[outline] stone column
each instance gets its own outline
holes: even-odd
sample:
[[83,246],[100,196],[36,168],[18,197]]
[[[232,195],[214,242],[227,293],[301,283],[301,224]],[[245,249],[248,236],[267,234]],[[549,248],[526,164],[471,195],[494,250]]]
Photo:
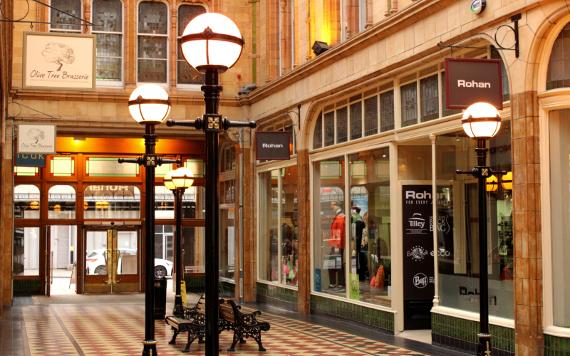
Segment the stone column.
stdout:
[[[244,215],[243,223],[244,223],[243,229],[244,235],[243,241],[244,245],[244,275],[243,292],[245,302],[252,302],[256,300],[256,275],[257,268],[256,259],[256,244],[257,238],[255,192],[256,182],[255,167],[255,163],[251,147],[242,148],[242,153],[244,156],[244,162],[243,185],[239,186],[244,189],[243,213]],[[244,130],[244,134],[249,134],[248,142],[251,142],[251,130]]]
[[540,195],[539,129],[536,91],[516,94],[511,97],[512,119],[513,184],[513,201],[514,249],[515,269],[514,273],[515,291],[515,353],[520,356],[533,355],[543,355],[542,315],[543,311],[542,288],[542,262],[541,239]]
[[13,169],[14,163],[12,157],[12,143],[14,139],[13,134],[13,125],[10,119],[6,124],[5,139],[5,143],[3,147],[1,170],[1,182],[2,188],[1,192],[0,219],[2,222],[2,227],[0,231],[0,293],[1,298],[0,303],[0,308],[12,305],[12,249],[14,228],[13,219],[13,203],[14,199],[13,192]]
[[302,314],[310,314],[311,271],[310,266],[311,257],[310,254],[311,250],[310,235],[310,214],[311,208],[310,203],[311,199],[310,194],[309,159],[309,155],[307,149],[297,150],[298,179],[298,217],[299,215],[298,256],[299,265],[298,274],[298,311]]

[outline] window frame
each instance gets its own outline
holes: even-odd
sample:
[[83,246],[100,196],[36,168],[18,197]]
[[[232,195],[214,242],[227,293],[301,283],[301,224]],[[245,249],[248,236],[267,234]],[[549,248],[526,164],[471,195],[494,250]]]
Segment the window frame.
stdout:
[[[79,27],[77,30],[53,28],[52,25],[53,24],[51,20],[52,12],[54,11],[53,7],[56,7],[51,3],[55,0],[50,0],[49,2],[50,6],[48,9],[48,32],[65,33],[82,33],[82,26],[83,24],[81,20],[76,20],[79,21]],[[74,0],[79,3],[80,7],[79,11],[80,11],[79,17],[83,18],[84,9],[83,2],[83,1],[79,0]]]
[[[171,32],[170,13],[169,3],[163,1],[147,0],[139,1],[136,8],[136,23],[135,49],[136,57],[135,72],[136,84],[157,84],[166,87],[170,84],[169,76],[170,68],[169,58],[170,44],[169,44]],[[160,60],[166,62],[166,76],[163,82],[140,81],[139,74],[140,59],[146,60],[140,57],[139,56],[139,39],[142,37],[157,37],[164,38],[166,42],[166,55],[164,59],[158,58],[145,58],[148,60]],[[167,21],[166,28],[166,34],[149,34],[140,32],[139,24],[140,12],[140,7],[143,3],[162,4],[166,6],[166,16]]]
[[[125,23],[126,23],[124,14],[125,14],[124,9],[125,5],[123,0],[118,0],[121,5],[121,32],[98,31],[91,28],[91,33],[95,35],[100,34],[121,35],[121,55],[120,59],[121,63],[120,68],[120,80],[116,80],[96,79],[96,87],[121,87],[124,85],[125,75]],[[94,14],[94,7],[96,1],[103,1],[101,0],[93,0],[91,3],[91,14]],[[95,61],[97,60],[97,52],[96,50]],[[116,58],[115,56],[110,58]]]
[[[178,34],[180,30],[178,21],[176,21],[176,39],[175,37],[176,45],[176,54],[175,58],[176,66],[175,82],[177,88],[192,91],[201,91],[202,83],[198,84],[179,83],[178,71],[180,63],[181,62],[187,63],[182,54],[182,59],[178,59],[179,52],[181,52],[180,41],[182,36]],[[176,9],[177,20],[180,16],[180,9],[185,6],[194,7],[202,7],[205,13],[209,12],[208,8],[205,4],[199,3],[180,3]]]

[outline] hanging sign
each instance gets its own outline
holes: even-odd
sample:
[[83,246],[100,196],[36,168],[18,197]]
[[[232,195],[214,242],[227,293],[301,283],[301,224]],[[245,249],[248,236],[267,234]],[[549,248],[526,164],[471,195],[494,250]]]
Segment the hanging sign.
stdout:
[[45,156],[47,155],[32,153],[33,154],[23,153],[16,153],[15,165],[21,167],[45,167]]
[[256,142],[256,159],[261,160],[290,160],[290,132],[256,132],[255,136]]
[[17,153],[37,153],[52,154],[56,153],[56,126],[49,124],[18,124],[18,132]]
[[445,58],[446,98],[446,108],[451,109],[464,109],[476,102],[486,102],[491,104],[501,111],[503,107],[502,84],[502,76],[501,61],[494,59],[475,59],[453,58]]
[[95,85],[95,37],[91,35],[59,34],[53,33],[25,32],[24,37],[23,70],[23,85],[27,88],[42,88],[49,89],[53,88],[64,89],[93,89]]

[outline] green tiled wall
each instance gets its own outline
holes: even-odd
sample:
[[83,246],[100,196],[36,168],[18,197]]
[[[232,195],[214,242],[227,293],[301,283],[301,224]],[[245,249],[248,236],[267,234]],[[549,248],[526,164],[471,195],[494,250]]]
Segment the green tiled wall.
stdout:
[[570,354],[570,338],[566,338],[548,335],[546,333],[544,336],[544,355],[547,356],[553,355],[560,356],[564,355],[569,356]]
[[[476,346],[478,342],[477,335],[479,331],[479,322],[468,320],[440,314],[432,313],[432,334],[434,342],[440,344],[453,347],[470,350]],[[490,333],[492,337],[491,343],[493,348],[503,354],[514,354],[514,330],[509,328],[502,327],[494,325],[490,325]]]
[[14,296],[21,296],[36,295],[43,294],[41,290],[41,281],[36,279],[32,280],[32,279],[23,280],[13,279]]
[[311,312],[322,313],[359,322],[393,333],[394,331],[394,314],[389,312],[366,307],[359,305],[313,295],[311,297]]
[[296,310],[297,308],[298,291],[286,288],[281,288],[277,286],[261,283],[257,283],[256,289],[257,301],[272,304],[283,304],[287,306],[291,309]]

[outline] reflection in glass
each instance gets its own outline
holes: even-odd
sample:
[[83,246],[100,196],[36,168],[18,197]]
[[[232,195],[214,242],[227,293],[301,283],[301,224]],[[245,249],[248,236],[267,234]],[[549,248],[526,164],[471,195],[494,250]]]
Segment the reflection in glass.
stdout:
[[[79,32],[81,29],[81,20],[82,16],[81,11],[81,0],[51,0],[51,6],[53,7],[50,11],[50,26],[52,31],[62,31]],[[54,10],[56,9],[61,10],[61,11]],[[74,16],[66,15],[70,14]]]
[[279,170],[261,173],[259,177],[259,209],[260,213],[259,222],[260,226],[259,249],[260,254],[259,259],[260,279],[268,281],[278,281],[278,250],[279,240],[278,231],[279,227],[278,222],[278,182]]
[[[199,72],[189,65],[183,57],[182,52],[178,46],[177,71],[177,84],[196,84],[201,85],[204,80],[204,76]],[[192,19],[201,14],[206,12],[206,10],[203,6],[197,5],[181,5],[178,9],[178,40],[182,35],[184,30],[187,25]]]
[[14,218],[27,219],[39,219],[40,215],[40,191],[38,187],[34,185],[25,184],[21,184],[14,187]]
[[340,296],[346,296],[345,271],[345,252],[346,245],[345,232],[346,216],[344,210],[344,157],[340,157],[314,163],[315,176],[314,185],[316,207],[315,211],[314,254],[315,267],[314,288],[316,292],[323,292]]
[[136,186],[116,185],[92,185],[85,188],[84,199],[84,215],[86,219],[138,219],[140,216],[140,191]]
[[358,153],[349,156],[350,168],[350,202],[351,206],[350,219],[350,247],[351,253],[349,298],[385,306],[391,306],[391,261],[390,238],[390,192],[389,151],[388,147],[375,150]]
[[282,173],[280,177],[281,185],[281,205],[280,210],[281,212],[279,224],[281,232],[280,240],[282,264],[281,269],[281,283],[295,286],[297,285],[298,265],[298,200],[297,167],[294,166],[280,169]]
[[51,186],[48,192],[48,219],[71,219],[75,218],[76,197],[75,190],[72,186],[66,185]]
[[93,0],[93,7],[93,33],[96,34],[97,58],[97,80],[122,81],[122,24],[123,20],[122,11],[122,4],[120,0]]
[[175,219],[174,206],[174,193],[163,185],[155,185],[155,219]]
[[184,227],[182,230],[183,240],[182,238],[183,246],[184,274],[195,273],[205,273],[205,231],[204,227]]
[[401,111],[402,115],[401,122],[401,127],[405,127],[417,123],[417,86],[416,81],[412,83],[401,86],[400,90],[401,94]]
[[40,227],[15,227],[14,232],[13,261],[13,274],[16,276],[39,276],[39,271],[40,241],[39,237]]

